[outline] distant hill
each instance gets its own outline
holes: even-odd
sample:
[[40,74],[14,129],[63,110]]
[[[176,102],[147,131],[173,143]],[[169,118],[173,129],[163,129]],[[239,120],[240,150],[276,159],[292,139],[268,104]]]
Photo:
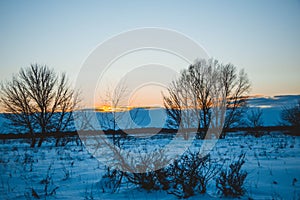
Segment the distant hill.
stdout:
[[[118,124],[118,128],[123,129],[148,128],[169,128],[166,124],[167,117],[164,108],[157,108],[144,107],[142,108],[134,108],[130,110],[123,112],[122,117],[117,123]],[[247,100],[248,104],[249,110],[256,108],[261,108],[263,112],[263,116],[264,126],[277,126],[280,119],[280,113],[283,106],[291,106],[295,105],[300,97],[300,95],[280,95],[272,97],[251,97]],[[95,109],[87,109],[84,111],[92,112],[96,112],[97,119],[101,123],[95,122],[95,129],[111,129],[112,125],[112,114],[109,112],[100,112],[103,110]],[[0,116],[0,133],[4,134],[11,133],[16,133],[13,129],[7,125],[7,121],[1,113]],[[75,127],[74,124],[70,126],[68,131],[75,131]],[[18,131],[22,133],[22,130]]]

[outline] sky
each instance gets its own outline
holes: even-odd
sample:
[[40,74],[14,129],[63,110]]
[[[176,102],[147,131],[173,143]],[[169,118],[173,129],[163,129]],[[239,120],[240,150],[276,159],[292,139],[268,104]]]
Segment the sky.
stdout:
[[[129,30],[146,27],[156,27],[169,29],[177,31],[191,38],[200,45],[213,57],[224,63],[231,63],[239,68],[244,68],[248,74],[252,84],[251,95],[259,94],[271,96],[282,94],[300,94],[300,66],[299,62],[300,54],[300,1],[269,1],[265,0],[251,1],[173,1],[67,1],[14,1],[0,1],[0,81],[10,79],[12,74],[17,73],[21,67],[25,67],[33,63],[45,64],[60,72],[66,72],[72,82],[75,82],[81,67],[90,54],[97,46],[113,36]],[[151,98],[145,98],[137,104],[160,104],[157,95],[161,95],[159,91],[160,87],[156,87],[155,94],[149,93],[152,87],[146,86],[143,91],[139,91],[141,95],[150,94]]]

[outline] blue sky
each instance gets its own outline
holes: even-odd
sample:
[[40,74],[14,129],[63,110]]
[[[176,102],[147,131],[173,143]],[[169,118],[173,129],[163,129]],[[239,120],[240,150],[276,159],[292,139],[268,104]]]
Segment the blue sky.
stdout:
[[176,30],[192,38],[206,49],[210,55],[225,63],[230,62],[240,68],[244,68],[250,77],[252,84],[252,94],[276,95],[281,94],[300,94],[300,66],[299,62],[300,52],[300,1],[232,1],[227,1],[0,1],[0,67],[1,71],[0,80],[8,79],[12,74],[18,72],[19,68],[34,63],[46,64],[54,68],[58,71],[65,71],[74,82],[82,64],[92,50],[99,44],[112,36],[124,31],[144,27],[158,27]]

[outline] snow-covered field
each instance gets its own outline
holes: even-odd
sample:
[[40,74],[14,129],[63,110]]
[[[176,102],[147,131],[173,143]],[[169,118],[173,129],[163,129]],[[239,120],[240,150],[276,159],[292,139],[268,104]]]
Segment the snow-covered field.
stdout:
[[[41,148],[30,148],[25,139],[19,139],[17,140],[11,140],[1,141],[0,148],[1,152],[0,163],[1,176],[0,181],[0,199],[35,199],[35,197],[50,199],[172,199],[176,198],[173,194],[168,194],[164,191],[155,191],[147,192],[130,184],[123,184],[118,192],[112,194],[108,191],[103,192],[102,181],[105,163],[100,162],[89,153],[84,146],[79,146],[74,142],[69,143],[63,147],[54,147],[54,141],[49,140],[44,143]],[[255,199],[300,199],[300,137],[290,136],[277,132],[258,138],[248,135],[247,137],[240,132],[227,135],[226,139],[219,140],[211,152],[211,157],[219,162],[224,163],[223,168],[225,169],[242,153],[246,153],[245,163],[241,169],[249,173],[244,184],[247,191],[242,198],[246,199],[250,198]],[[207,193],[203,195],[198,194],[190,199],[200,199],[198,198],[212,199],[221,197],[217,192],[215,178],[208,183]],[[195,140],[192,149],[200,148],[202,141]],[[161,143],[163,138],[157,137],[157,139],[152,139],[150,143]],[[147,144],[147,137],[145,141]]]

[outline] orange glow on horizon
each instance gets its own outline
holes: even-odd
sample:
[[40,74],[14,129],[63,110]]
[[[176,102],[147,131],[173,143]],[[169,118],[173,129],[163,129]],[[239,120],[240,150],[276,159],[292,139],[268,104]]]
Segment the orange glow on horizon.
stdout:
[[130,106],[114,107],[113,107],[109,105],[98,105],[100,106],[95,106],[95,110],[102,112],[121,112],[128,111],[134,108],[135,107]]

